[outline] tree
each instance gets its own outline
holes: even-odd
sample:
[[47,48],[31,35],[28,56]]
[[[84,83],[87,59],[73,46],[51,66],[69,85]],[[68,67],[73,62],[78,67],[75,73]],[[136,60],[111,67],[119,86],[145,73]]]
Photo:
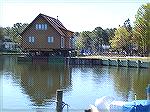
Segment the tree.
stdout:
[[102,45],[107,43],[108,39],[107,33],[104,31],[106,30],[104,30],[100,27],[96,27],[92,32],[93,48],[94,50],[95,48],[96,52],[101,53],[102,51]]
[[111,47],[115,50],[119,50],[126,51],[127,55],[129,52],[129,45],[130,37],[129,39],[130,34],[126,29],[126,28],[122,26],[123,27],[119,27],[115,32],[115,34],[114,39],[113,37],[111,41],[110,39]]
[[106,29],[105,30],[105,31],[107,35],[107,44],[111,44],[109,42],[109,40],[113,40],[112,39],[115,35],[115,31],[118,29],[114,28],[109,28],[111,29],[108,28]]
[[3,28],[1,26],[0,28],[0,40],[2,40],[4,36]]
[[113,28],[115,29],[108,29],[108,28],[105,30],[104,30],[100,27],[96,27],[92,32],[88,31],[84,31],[79,33],[77,32],[74,33],[75,37],[77,37],[76,40],[76,48],[80,49],[91,50],[93,51],[91,52],[100,53],[101,53],[102,49],[102,45],[109,45],[109,41],[111,37],[112,38],[114,35],[115,30],[117,29]]
[[92,45],[91,32],[89,31],[83,31],[81,34],[82,40],[84,47],[84,49],[86,49],[89,50],[87,49],[92,50]]
[[148,55],[150,52],[150,3],[149,3],[142,5],[138,10],[136,16],[135,15],[136,19],[134,23],[134,39],[136,43],[138,46],[139,47],[141,48],[143,53],[146,55]]
[[128,48],[129,47],[128,51],[130,52],[128,52],[130,56],[132,53],[133,46],[132,43],[133,45],[132,38],[132,34],[133,36],[132,32],[133,34],[131,24],[129,19],[128,19],[124,22],[124,26],[123,26],[127,31],[129,34],[129,38],[128,36],[129,40],[128,46],[129,44]]
[[83,48],[84,47],[83,42],[83,38],[81,37],[81,33],[77,32],[74,33],[75,41],[75,46],[77,50],[78,48],[78,50]]
[[23,31],[28,25],[27,23],[21,24],[23,23],[17,23],[12,26],[14,27],[8,27],[4,28],[4,35],[10,37],[14,42],[19,43],[20,43],[21,37],[20,35]]

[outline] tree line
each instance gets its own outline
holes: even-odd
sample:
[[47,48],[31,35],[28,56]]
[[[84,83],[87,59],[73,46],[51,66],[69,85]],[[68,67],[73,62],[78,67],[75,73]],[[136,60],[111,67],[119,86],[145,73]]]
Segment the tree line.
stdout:
[[148,4],[143,4],[138,10],[136,15],[135,16],[136,19],[135,20],[133,26],[131,25],[130,20],[131,19],[124,20],[126,21],[122,24],[124,25],[119,25],[118,28],[104,29],[100,27],[97,27],[92,31],[75,32],[75,36],[77,37],[76,42],[76,47],[78,50],[85,49],[90,51],[94,51],[96,53],[100,53],[103,45],[109,45],[111,50],[111,51],[124,52],[129,55],[137,54],[147,56],[149,53],[150,55],[150,3],[146,3]]
[[[146,3],[148,4],[143,4],[138,10],[136,15],[135,16],[135,20],[133,25],[131,25],[130,20],[130,19],[125,20],[125,22],[121,25],[120,25],[116,28],[108,28],[104,29],[101,27],[97,27],[92,31],[88,31],[76,32],[74,33],[75,39],[76,49],[78,50],[82,50],[82,49],[99,54],[102,53],[103,48],[104,44],[106,46],[110,46],[109,51],[115,51],[119,53],[120,52],[126,52],[126,54],[131,55],[136,54],[148,56],[146,55],[150,54],[150,3]],[[20,43],[21,37],[20,35],[23,30],[28,26],[28,23],[17,23],[12,26],[14,27],[8,27],[4,28],[0,27],[0,39],[1,39],[5,36],[7,36],[11,38],[13,42]]]
[[105,45],[109,45],[109,40],[113,39],[111,38],[114,37],[114,34],[116,30],[116,28],[110,28],[112,29],[106,28],[108,29],[104,29],[101,27],[97,27],[92,31],[85,31],[78,33],[80,32],[75,32],[74,34],[76,38],[76,48],[79,50],[88,50],[88,51],[100,54],[102,51],[102,46]]
[[0,27],[0,40],[3,40],[5,36],[6,37],[9,37],[12,41],[16,43],[20,43],[21,41],[21,36],[20,35],[23,31],[28,25],[28,23],[17,23],[12,26],[14,27],[4,27],[6,28]]

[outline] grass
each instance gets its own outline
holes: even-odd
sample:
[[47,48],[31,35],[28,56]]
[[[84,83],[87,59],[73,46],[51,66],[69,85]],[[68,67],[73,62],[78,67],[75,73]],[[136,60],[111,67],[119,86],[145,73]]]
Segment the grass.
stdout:
[[131,60],[135,61],[140,60],[141,61],[150,62],[150,57],[142,57],[128,56],[124,57],[112,56],[103,56],[98,55],[94,56],[80,56],[80,58],[87,58],[100,59],[107,59],[118,60],[116,59],[123,60]]

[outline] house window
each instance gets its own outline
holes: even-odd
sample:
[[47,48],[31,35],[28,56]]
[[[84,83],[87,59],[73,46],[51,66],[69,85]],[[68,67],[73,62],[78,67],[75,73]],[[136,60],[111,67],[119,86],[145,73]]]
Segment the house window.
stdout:
[[61,48],[64,48],[64,37],[61,37]]
[[36,24],[36,30],[47,30],[47,24]]
[[36,30],[38,30],[38,24],[36,24]]
[[35,38],[33,36],[32,38],[32,43],[36,42],[35,41]]
[[45,28],[44,29],[45,25],[43,24],[40,25],[42,26],[41,29],[44,30]]
[[34,43],[35,42],[35,38],[30,36],[29,38],[28,36],[29,43]]
[[45,30],[47,30],[47,24],[45,24]]
[[75,39],[76,38],[72,37],[70,39],[70,48],[75,48]]
[[41,30],[42,27],[40,23],[38,26],[39,31],[40,30]]
[[69,43],[69,47],[72,48],[72,38],[70,38]]
[[32,37],[28,37],[29,41],[30,44],[32,41]]
[[54,38],[52,37],[48,37],[48,43],[53,43],[54,42]]

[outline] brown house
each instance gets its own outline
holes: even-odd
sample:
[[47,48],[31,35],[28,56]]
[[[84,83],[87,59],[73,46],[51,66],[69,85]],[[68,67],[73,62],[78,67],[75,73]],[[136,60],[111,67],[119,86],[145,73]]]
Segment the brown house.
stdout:
[[39,14],[28,26],[21,34],[22,38],[21,46],[25,52],[29,52],[36,53],[43,55],[60,55],[64,56],[68,55],[71,50],[71,53],[74,49],[73,42],[73,32],[69,30],[67,30],[64,26],[59,20],[48,16],[43,14]]

